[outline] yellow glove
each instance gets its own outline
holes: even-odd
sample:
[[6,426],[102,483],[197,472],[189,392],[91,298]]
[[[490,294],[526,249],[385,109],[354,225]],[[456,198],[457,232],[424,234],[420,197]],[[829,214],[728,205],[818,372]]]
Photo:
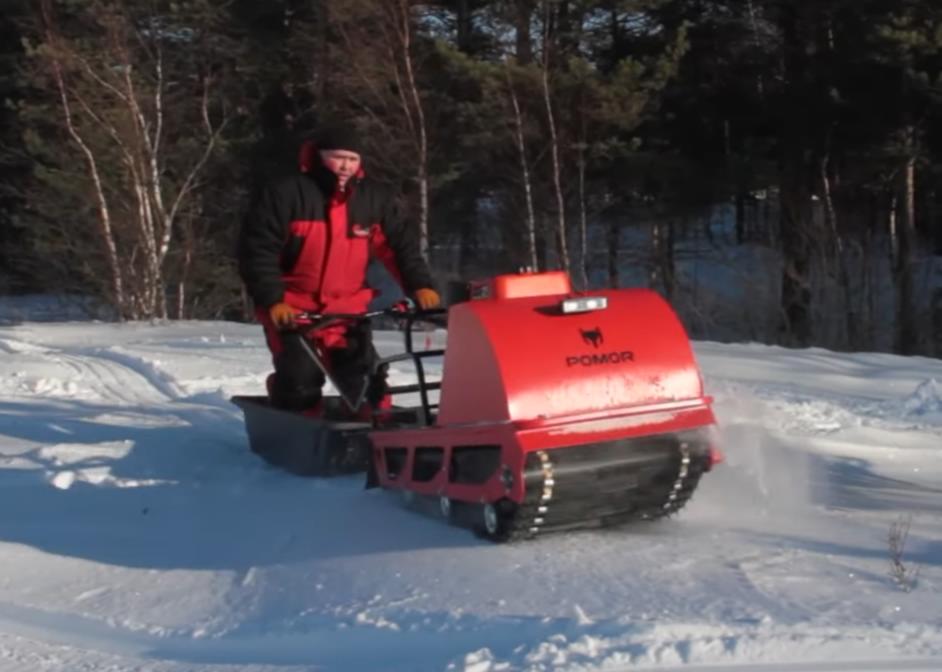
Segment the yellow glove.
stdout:
[[279,302],[269,307],[269,315],[276,328],[283,329],[294,327],[295,323],[295,316],[299,311],[288,304],[283,302]]
[[441,300],[439,295],[434,289],[428,288],[421,288],[423,289],[418,289],[414,292],[416,302],[421,310],[430,310],[439,307],[441,304]]

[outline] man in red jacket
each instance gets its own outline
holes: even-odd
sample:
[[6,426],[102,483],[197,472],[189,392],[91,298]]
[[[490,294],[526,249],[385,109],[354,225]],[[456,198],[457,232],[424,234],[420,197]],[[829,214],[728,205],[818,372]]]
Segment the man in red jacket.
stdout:
[[[291,330],[299,313],[363,313],[377,292],[366,285],[366,269],[370,258],[381,260],[406,293],[412,295],[421,309],[433,309],[440,304],[427,263],[421,255],[418,230],[396,214],[393,193],[366,177],[361,165],[361,147],[358,136],[343,125],[324,129],[302,145],[300,173],[276,180],[264,188],[243,224],[239,242],[239,271],[256,307],[256,315],[263,326],[276,368],[269,389],[273,404],[284,409],[317,412],[326,376],[308,354],[299,332]],[[358,387],[358,381],[368,381],[366,401],[372,409],[388,404],[384,370],[378,370],[369,325],[365,322],[341,324],[310,332],[305,336],[322,356],[325,365],[341,387]]]

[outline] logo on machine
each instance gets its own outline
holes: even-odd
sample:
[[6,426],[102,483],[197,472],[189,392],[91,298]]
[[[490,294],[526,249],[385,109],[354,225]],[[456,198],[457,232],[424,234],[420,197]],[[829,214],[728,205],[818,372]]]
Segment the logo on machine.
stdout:
[[583,340],[587,345],[591,345],[597,349],[604,343],[604,338],[601,330],[598,326],[591,330],[579,329],[580,333]]
[[[571,355],[566,357],[566,365],[571,368],[576,366],[589,367],[603,365],[615,365],[634,361],[634,351],[622,350],[624,351],[596,352],[591,354]],[[604,345],[605,341],[603,334],[600,328],[596,326],[594,329],[579,329],[580,335],[584,343],[598,350]]]
[[615,365],[630,362],[634,362],[634,353],[631,351],[615,351],[607,353],[596,353],[584,355],[575,355],[566,357],[566,363],[567,367],[572,367],[579,366],[588,367],[602,365]]

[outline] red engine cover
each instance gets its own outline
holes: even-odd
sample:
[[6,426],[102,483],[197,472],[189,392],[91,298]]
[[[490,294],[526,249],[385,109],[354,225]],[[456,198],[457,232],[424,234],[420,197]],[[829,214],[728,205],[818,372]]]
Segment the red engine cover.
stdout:
[[449,313],[449,330],[438,424],[547,420],[602,411],[611,414],[641,406],[704,401],[702,382],[686,332],[669,305],[657,293],[642,289],[596,291],[591,295],[607,297],[607,309],[564,315],[558,307],[566,294],[509,299],[489,297],[454,306]]

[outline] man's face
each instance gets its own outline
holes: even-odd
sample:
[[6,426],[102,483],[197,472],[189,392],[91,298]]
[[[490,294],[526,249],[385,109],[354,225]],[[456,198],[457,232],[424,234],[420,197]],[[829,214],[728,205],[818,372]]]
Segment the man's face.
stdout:
[[326,167],[338,177],[338,186],[343,189],[347,182],[359,171],[361,163],[361,158],[359,154],[348,150],[325,150],[320,152],[321,159]]

